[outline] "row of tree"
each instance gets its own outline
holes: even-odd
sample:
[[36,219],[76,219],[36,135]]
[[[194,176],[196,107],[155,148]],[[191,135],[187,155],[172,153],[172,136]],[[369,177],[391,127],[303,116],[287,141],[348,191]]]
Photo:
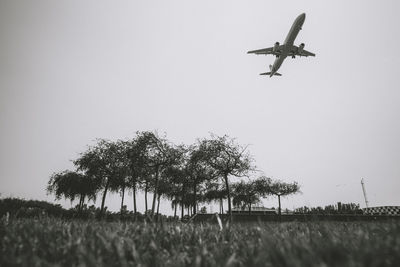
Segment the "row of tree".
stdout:
[[363,212],[359,204],[353,203],[343,203],[339,202],[335,205],[328,205],[323,207],[317,206],[319,207],[308,207],[306,206],[295,209],[295,214],[328,214],[332,215],[339,214],[363,214]]
[[233,184],[233,205],[243,210],[247,207],[250,214],[252,205],[260,203],[262,198],[266,198],[272,195],[278,196],[278,209],[279,217],[281,214],[281,197],[287,196],[293,194],[300,192],[300,188],[297,182],[289,183],[284,182],[279,180],[273,180],[267,177],[262,176],[254,180],[246,181],[242,181],[238,183]]
[[[236,207],[248,206],[250,212],[251,205],[259,202],[261,198],[271,195],[277,195],[280,203],[280,197],[286,195],[298,192],[299,188],[297,183],[286,183],[279,181],[273,181],[269,178],[263,177],[238,183],[231,184],[230,177],[249,177],[251,173],[256,171],[253,158],[249,153],[246,146],[239,145],[234,138],[212,135],[208,138],[200,139],[193,145],[175,145],[168,141],[165,136],[160,136],[155,132],[145,131],[136,133],[135,137],[127,141],[119,140],[114,142],[109,140],[99,139],[95,145],[90,146],[73,162],[77,170],[72,171],[68,170],[53,174],[50,178],[47,188],[48,193],[53,193],[58,200],[63,197],[72,201],[79,199],[78,209],[82,210],[85,201],[94,200],[100,193],[101,201],[100,216],[104,211],[106,197],[109,192],[121,192],[121,210],[123,210],[125,195],[128,190],[133,192],[133,210],[137,214],[137,202],[136,195],[139,190],[144,192],[145,210],[149,212],[151,216],[159,212],[160,198],[169,199],[176,214],[180,205],[182,218],[186,207],[196,215],[198,203],[205,202],[219,201],[222,209],[223,200],[227,198],[228,206],[228,214],[232,214],[231,199]],[[151,207],[147,197],[149,191],[153,196]]]

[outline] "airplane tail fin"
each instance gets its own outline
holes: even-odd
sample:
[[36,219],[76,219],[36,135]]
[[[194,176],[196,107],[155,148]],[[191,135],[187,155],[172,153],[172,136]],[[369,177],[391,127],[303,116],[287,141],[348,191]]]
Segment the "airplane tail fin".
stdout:
[[[265,73],[260,73],[260,75],[271,75],[271,72],[267,72]],[[282,76],[282,74],[275,72],[277,73],[272,74],[275,76]]]

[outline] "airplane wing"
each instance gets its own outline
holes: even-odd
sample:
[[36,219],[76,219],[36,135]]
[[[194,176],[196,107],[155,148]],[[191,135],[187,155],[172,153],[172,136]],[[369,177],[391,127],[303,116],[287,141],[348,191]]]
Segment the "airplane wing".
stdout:
[[269,47],[271,48],[267,48],[256,50],[246,52],[249,54],[253,53],[254,54],[274,54],[273,49],[273,47]]
[[306,57],[311,56],[315,56],[315,54],[310,52],[303,49],[304,48],[304,44],[301,44],[299,47],[294,45],[292,46],[291,50],[288,54],[288,56],[302,56]]
[[272,47],[256,50],[246,52],[249,54],[253,53],[258,55],[263,54],[267,55],[270,54],[277,56],[281,55],[282,51],[284,51],[286,47],[285,45],[279,45],[279,43],[277,42],[274,47]]
[[300,54],[299,52],[298,55],[307,57],[308,56],[315,56],[315,54],[305,50],[302,50]]

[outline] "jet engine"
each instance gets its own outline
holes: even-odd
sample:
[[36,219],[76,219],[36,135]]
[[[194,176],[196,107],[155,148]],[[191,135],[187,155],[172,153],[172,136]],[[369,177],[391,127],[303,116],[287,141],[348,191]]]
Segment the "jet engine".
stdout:
[[304,42],[303,44],[302,42],[298,48],[298,52],[300,55],[303,50],[305,46]]
[[277,52],[278,49],[280,44],[281,43],[277,42],[274,44],[273,51],[274,53]]

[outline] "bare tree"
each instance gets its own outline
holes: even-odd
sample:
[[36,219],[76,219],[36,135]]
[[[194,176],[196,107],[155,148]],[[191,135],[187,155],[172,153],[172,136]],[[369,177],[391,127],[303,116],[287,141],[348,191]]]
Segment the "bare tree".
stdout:
[[204,139],[198,142],[201,144],[199,146],[200,150],[204,151],[204,158],[209,166],[214,169],[217,177],[221,177],[224,181],[227,192],[228,204],[228,211],[230,219],[232,219],[231,199],[231,195],[229,183],[229,177],[231,176],[242,177],[248,175],[248,173],[254,169],[252,164],[253,160],[247,150],[247,146],[244,147],[236,143],[236,140],[225,135],[223,137],[212,135],[210,139]]
[[201,197],[199,195],[202,190],[202,183],[214,180],[218,175],[216,171],[208,164],[207,157],[207,151],[203,150],[205,146],[194,145],[189,148],[189,157],[186,164],[186,172],[189,178],[190,178],[187,185],[192,188],[192,202],[193,214],[197,214],[197,203]]
[[284,182],[279,180],[277,180],[271,183],[269,190],[270,194],[278,196],[279,208],[278,213],[279,211],[279,216],[281,216],[281,196],[286,196],[300,192],[300,187],[297,182],[289,183]]
[[233,194],[233,205],[242,209],[242,208],[247,206],[249,214],[251,213],[251,208],[252,204],[256,204],[260,202],[260,195],[258,191],[257,190],[256,184],[254,181],[250,181],[246,182],[242,181],[241,182],[233,184],[232,188]]
[[169,184],[168,188],[163,187],[163,193],[167,198],[171,200],[174,211],[174,217],[176,217],[177,210],[177,206],[180,205],[181,207],[181,216],[183,219],[183,212],[184,208],[188,203],[188,198],[190,187],[189,185],[190,181],[187,171],[187,165],[188,157],[187,152],[188,150],[185,146],[181,145],[176,148],[179,153],[175,156],[177,156],[173,164],[165,168],[162,174],[163,180]]
[[224,213],[223,203],[223,199],[227,198],[227,190],[226,190],[224,185],[216,182],[207,182],[205,185],[205,192],[204,197],[205,201],[209,203],[213,201],[218,201],[220,206],[220,214]]
[[136,137],[126,142],[125,143],[125,151],[127,159],[129,176],[128,178],[128,182],[133,194],[133,204],[134,214],[138,213],[137,212],[136,193],[140,187],[141,183],[144,184],[143,188],[145,191],[145,207],[147,212],[147,193],[148,187],[147,185],[149,181],[150,171],[146,164],[147,162],[147,149],[148,143],[146,138],[140,137],[140,133],[138,132]]
[[74,162],[78,169],[79,170],[83,171],[89,175],[95,177],[98,188],[103,188],[103,194],[102,198],[100,216],[103,216],[105,201],[107,193],[111,186],[115,188],[115,185],[118,184],[118,178],[121,173],[121,166],[124,164],[121,160],[121,154],[120,147],[117,143],[102,139],[99,139],[96,145],[90,147],[76,160]]
[[[153,215],[156,207],[156,201],[158,197],[159,189],[160,177],[163,171],[169,166],[174,165],[180,156],[180,150],[168,142],[165,137],[161,137],[155,132],[151,132],[148,131],[144,132],[138,132],[136,140],[138,144],[143,147],[143,161],[146,171],[147,175],[144,182],[145,186],[146,210],[147,208],[147,192],[150,188],[153,192],[153,198],[151,210],[151,215]],[[151,177],[153,179],[147,179]]]

